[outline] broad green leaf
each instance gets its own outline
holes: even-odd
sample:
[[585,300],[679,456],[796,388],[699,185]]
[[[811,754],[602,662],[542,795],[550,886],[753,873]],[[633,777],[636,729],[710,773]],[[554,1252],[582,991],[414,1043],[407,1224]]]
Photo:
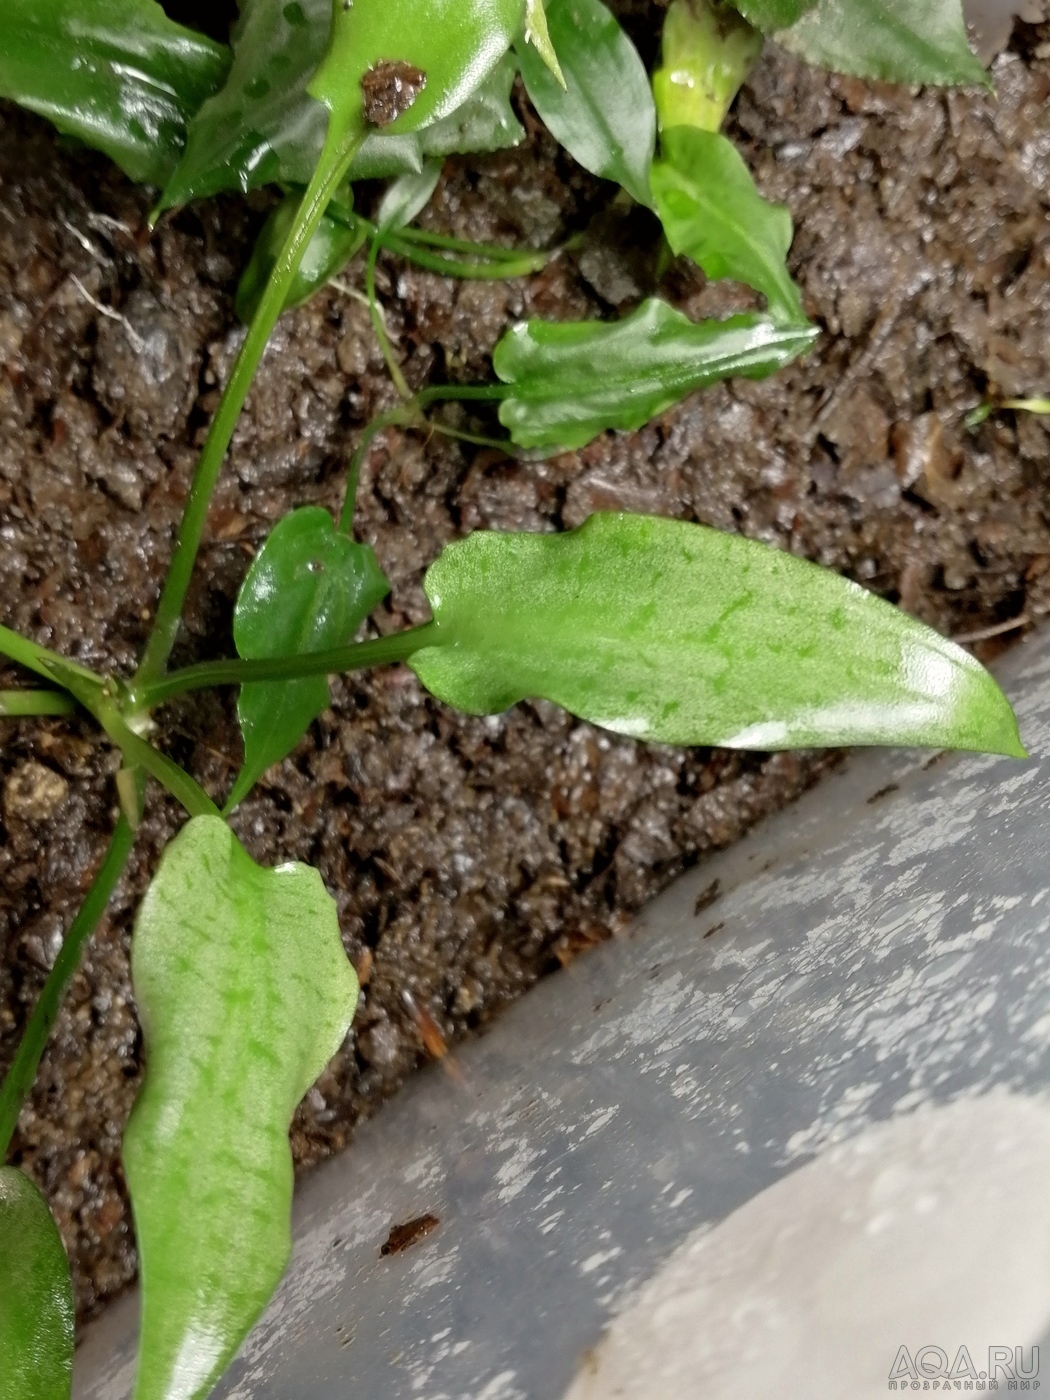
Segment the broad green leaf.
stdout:
[[559,84],[564,89],[566,84],[557,55],[551,40],[547,21],[544,0],[526,0],[524,40],[533,46]]
[[652,205],[648,177],[655,144],[656,116],[648,76],[636,49],[610,10],[599,0],[550,0],[546,11],[550,39],[559,58],[566,83],[562,87],[533,45],[518,43],[517,52],[526,89],[543,122],[580,165],[596,175],[617,182],[641,204]]
[[[284,310],[304,303],[339,273],[362,246],[367,236],[364,228],[353,223],[353,219],[325,214],[305,251],[291,288],[285,300]],[[293,191],[286,196],[269,217],[258,237],[251,258],[238,286],[235,302],[236,314],[245,325],[250,324],[285,241],[296,219],[301,201],[301,191]]]
[[499,378],[511,387],[499,410],[500,420],[520,447],[578,449],[607,428],[633,431],[695,390],[731,376],[762,379],[812,347],[817,330],[807,325],[780,325],[756,313],[696,323],[655,297],[646,301],[632,315],[615,322],[523,322],[507,331],[495,349],[494,368]]
[[174,170],[186,139],[186,123],[200,104],[221,84],[229,64],[229,50],[200,34],[173,23],[154,0],[4,0],[0,8],[0,94],[49,119],[61,131],[110,156],[132,180],[161,186]]
[[830,745],[887,744],[961,748],[1023,756],[1013,711],[990,675],[962,649],[847,579],[771,547],[697,525],[652,517],[602,513],[564,535],[476,533],[446,549],[425,576],[438,639],[409,660],[424,685],[439,699],[469,713],[498,713],[523,698],[542,697],[612,731],[652,741],[768,750]]
[[661,131],[678,126],[694,126],[717,133],[763,46],[763,37],[733,7],[710,0],[672,0],[664,19],[662,35],[662,65],[653,75],[653,92]]
[[782,29],[795,23],[808,10],[812,8],[817,0],[734,0],[734,6],[751,24],[767,33]]
[[[283,517],[263,544],[241,588],[234,614],[234,639],[239,655],[246,659],[296,655],[348,644],[362,622],[390,590],[371,548],[337,532],[329,512],[317,507],[303,507]],[[316,676],[286,681],[249,683],[241,687],[238,708],[246,759],[228,803],[230,809],[242,800],[265,770],[289,754],[315,717],[331,703],[326,677]]]
[[125,1132],[123,1158],[133,1207],[142,1278],[142,1321],[135,1400],[203,1400],[270,1297],[289,1258],[293,1173],[288,1131],[294,1108],[341,1044],[355,1013],[359,985],[341,944],[336,908],[315,869],[290,863],[271,870],[255,865],[219,817],[192,819],[167,848],[139,910],[132,942],[132,982],[146,1047],[147,1075]]
[[323,142],[328,120],[324,108],[307,95],[306,86],[329,44],[332,22],[332,0],[242,0],[240,17],[232,35],[233,63],[223,89],[201,107],[191,122],[186,149],[178,167],[164,191],[158,209],[163,210],[228,189],[248,190],[283,179],[308,182]]
[[651,182],[657,210],[671,248],[692,258],[711,279],[730,278],[744,283],[765,294],[773,318],[791,324],[806,322],[799,291],[788,270],[786,260],[794,233],[789,209],[762,199],[740,154],[725,136],[691,127],[675,127],[663,133],[661,158],[654,163]]
[[385,135],[379,130],[370,131],[354,159],[350,172],[351,180],[383,178],[421,171],[425,160],[455,154],[485,153],[514,147],[524,138],[524,131],[510,104],[510,96],[517,70],[513,55],[508,52],[485,81],[457,111],[419,131],[400,135]]
[[393,231],[404,227],[412,222],[427,204],[433,194],[441,175],[443,164],[440,160],[428,160],[419,173],[408,173],[399,177],[386,191],[378,209],[375,222],[381,232]]
[[0,1400],[70,1400],[74,1341],[74,1303],[70,1271],[65,1250],[45,1199],[24,1173],[10,1166],[0,1168]]
[[794,26],[777,35],[777,41],[817,66],[872,79],[913,84],[991,86],[988,74],[968,45],[961,0],[822,0]]

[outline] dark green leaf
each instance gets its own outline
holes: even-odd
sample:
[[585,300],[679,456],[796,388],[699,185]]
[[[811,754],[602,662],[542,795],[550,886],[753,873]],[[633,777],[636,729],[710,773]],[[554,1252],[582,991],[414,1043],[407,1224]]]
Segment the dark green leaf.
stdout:
[[341,1044],[355,1012],[359,985],[342,946],[335,906],[315,869],[291,863],[272,871],[255,865],[220,818],[197,817],[169,845],[138,913],[132,945],[132,981],[145,1040],[147,1072],[124,1137],[124,1164],[134,1211],[142,1277],[143,1303],[136,1400],[203,1400],[263,1308],[289,1257],[293,1171],[287,1131],[296,1105]]
[[694,323],[659,299],[649,299],[630,316],[616,322],[524,322],[512,327],[497,345],[494,357],[495,372],[512,390],[500,405],[499,418],[520,447],[579,448],[608,427],[633,431],[698,388],[732,376],[762,379],[809,349],[818,335],[813,327],[779,325],[760,315],[740,315],[727,320]]
[[[353,224],[352,218],[340,218],[325,214],[307,247],[284,305],[285,310],[300,305],[322,288],[337,274],[363,245],[366,235],[364,228]],[[235,304],[237,315],[245,325],[250,324],[284,242],[297,217],[301,201],[301,192],[293,192],[286,196],[269,217],[258,238],[249,263],[239,283]]]
[[533,105],[552,134],[586,170],[621,184],[639,203],[651,205],[648,176],[655,144],[656,116],[647,74],[638,53],[613,14],[598,0],[550,0],[546,13],[550,38],[560,61],[566,84],[563,88],[535,48],[525,42],[516,45],[523,78]]
[[542,697],[615,732],[649,740],[767,750],[829,745],[886,744],[964,748],[1023,756],[1012,709],[990,675],[966,652],[854,583],[772,547],[686,523],[648,516],[594,515],[580,529],[561,535],[477,533],[447,548],[427,573],[425,584],[437,626],[437,643],[414,654],[409,664],[436,697],[468,713],[498,713],[523,698]]
[[395,180],[385,193],[376,215],[376,225],[383,232],[395,231],[411,223],[428,203],[436,187],[441,175],[443,164],[440,160],[428,160],[418,173],[407,173]]
[[988,74],[969,47],[960,0],[821,0],[798,24],[776,36],[779,42],[815,65],[871,79],[914,84],[991,86]]
[[109,155],[134,181],[163,185],[177,163],[186,139],[186,123],[202,101],[221,84],[229,63],[229,50],[202,35],[171,22],[155,0],[4,0],[0,8],[0,94],[45,117],[62,131]]
[[[345,645],[390,588],[370,548],[336,532],[331,516],[322,508],[306,507],[292,512],[278,523],[260,550],[241,589],[234,615],[234,637],[239,656],[246,659],[290,656]],[[235,806],[268,768],[285,757],[331,700],[325,677],[309,677],[288,681],[250,683],[242,687],[238,707],[246,757],[228,805]]]
[[202,107],[190,124],[186,151],[158,206],[163,210],[231,188],[247,190],[281,180],[307,184],[323,144],[327,123],[326,109],[307,95],[306,87],[328,45],[332,22],[332,0],[245,0],[232,37],[234,60],[225,87]]
[[733,7],[710,0],[672,0],[664,19],[661,48],[663,65],[654,73],[652,83],[660,130],[681,126],[693,126],[715,132],[719,130],[737,94],[763,47],[763,37]]
[[751,24],[767,33],[783,29],[793,24],[808,10],[812,8],[816,0],[734,0],[734,6]]
[[350,173],[351,180],[383,178],[420,171],[426,158],[442,158],[451,154],[483,153],[514,147],[524,138],[524,131],[510,104],[510,96],[517,70],[513,55],[507,53],[493,72],[461,108],[447,117],[419,131],[401,135],[385,135],[377,129],[369,133],[354,159]]
[[70,1400],[74,1339],[74,1303],[70,1271],[64,1247],[46,1202],[30,1179],[13,1167],[0,1168],[0,1397],[4,1400]]
[[651,183],[658,213],[671,248],[694,259],[710,278],[733,278],[765,294],[773,318],[789,323],[806,323],[800,293],[787,268],[786,259],[793,237],[792,219],[786,207],[763,200],[746,166],[730,140],[720,134],[689,127],[675,127],[663,133],[662,158],[654,163]]

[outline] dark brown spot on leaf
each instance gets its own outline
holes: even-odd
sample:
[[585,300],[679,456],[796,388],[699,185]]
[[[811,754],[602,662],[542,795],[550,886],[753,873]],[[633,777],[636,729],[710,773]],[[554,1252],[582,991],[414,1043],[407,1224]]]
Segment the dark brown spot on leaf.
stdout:
[[403,1224],[392,1226],[387,1239],[381,1247],[381,1255],[386,1256],[401,1252],[431,1233],[440,1224],[439,1217],[428,1213]]
[[426,73],[406,62],[382,60],[371,67],[361,79],[365,117],[370,124],[380,127],[388,126],[409,109],[426,86]]

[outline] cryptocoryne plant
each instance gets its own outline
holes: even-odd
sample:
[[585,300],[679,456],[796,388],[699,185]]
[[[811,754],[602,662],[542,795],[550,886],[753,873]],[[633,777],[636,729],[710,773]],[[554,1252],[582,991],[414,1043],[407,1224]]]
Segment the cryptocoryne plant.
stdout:
[[[541,454],[580,447],[604,431],[635,429],[694,390],[731,375],[764,376],[810,349],[816,337],[786,263],[793,232],[788,210],[764,201],[721,125],[767,34],[810,61],[859,75],[915,83],[987,83],[967,44],[958,0],[676,0],[666,12],[661,63],[651,79],[629,38],[599,0],[371,0],[243,0],[230,49],[171,22],[153,0],[6,0],[0,18],[0,92],[112,157],[130,177],[160,190],[154,214],[224,190],[276,184],[282,193],[242,279],[236,305],[248,328],[200,457],[146,650],[134,675],[100,674],[3,628],[0,651],[44,684],[0,695],[0,714],[89,713],[121,753],[120,818],[81,911],[74,919],[0,1091],[0,1160],[5,1156],[63,994],[129,856],[151,776],[182,803],[190,819],[165,851],[134,924],[132,973],[148,1068],[123,1144],[141,1263],[143,1303],[136,1400],[190,1400],[208,1395],[275,1287],[288,1257],[292,1164],[287,1135],[293,1109],[348,1033],[359,995],[331,899],[317,872],[299,864],[262,869],[241,848],[225,819],[266,769],[286,756],[329,702],[328,674],[403,661],[438,700],[472,714],[496,713],[526,697],[543,697],[594,723],[641,740],[768,749],[835,744],[909,744],[1023,755],[1013,714],[993,680],[968,654],[849,581],[764,545],[674,520],[606,513],[563,535],[477,533],[447,547],[425,575],[433,620],[406,632],[355,643],[354,635],[389,589],[377,558],[352,536],[359,467],[375,436],[389,425],[464,435],[427,410],[454,398],[491,406],[508,435],[506,451]],[[544,266],[550,253],[474,244],[412,226],[437,184],[445,155],[507,148],[524,135],[509,98],[518,73],[541,120],[579,163],[655,213],[670,251],[759,292],[766,309],[695,323],[656,296],[619,321],[515,324],[495,348],[493,384],[408,387],[375,299],[375,263],[381,251],[455,277],[519,277]],[[375,330],[402,402],[367,427],[352,460],[340,519],[318,508],[295,509],[276,526],[253,561],[234,611],[235,658],[168,669],[215,482],[265,344],[282,310],[309,297],[366,246],[366,284]],[[23,1173],[0,1167],[0,1400],[57,1400],[70,1394],[73,1312],[68,1263],[46,1204]],[[244,764],[221,811],[197,781],[150,743],[151,712],[177,695],[206,686],[238,686]],[[354,211],[355,181],[391,179],[374,221]]]

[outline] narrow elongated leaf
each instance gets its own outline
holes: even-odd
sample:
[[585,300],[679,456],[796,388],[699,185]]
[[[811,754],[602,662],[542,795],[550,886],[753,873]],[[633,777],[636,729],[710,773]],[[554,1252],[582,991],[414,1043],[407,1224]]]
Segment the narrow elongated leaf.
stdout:
[[[349,642],[364,619],[390,590],[371,548],[336,532],[331,516],[321,508],[307,507],[292,512],[280,521],[261,548],[243,584],[234,612],[234,638],[239,655],[246,659],[295,655],[336,647]],[[316,676],[287,681],[253,683],[242,686],[237,710],[244,739],[245,761],[228,803],[231,808],[241,801],[265,770],[285,757],[298,742],[313,719],[331,703],[327,678]]]
[[200,817],[192,819],[166,850],[137,916],[132,946],[132,970],[136,1002],[145,1037],[147,1073],[124,1137],[124,1161],[134,1212],[142,1276],[143,1303],[136,1400],[203,1400],[271,1295],[289,1258],[293,1171],[287,1131],[296,1105],[339,1047],[355,1013],[359,985],[341,944],[335,905],[314,869],[290,863],[272,871],[255,865],[220,818]]
[[332,0],[243,0],[240,17],[232,35],[233,64],[223,89],[203,105],[190,124],[186,150],[157,207],[162,210],[229,189],[247,190],[283,179],[307,183],[322,146],[328,117],[323,107],[307,95],[306,87],[328,45],[332,26]]
[[174,170],[186,139],[186,123],[202,102],[221,84],[229,64],[229,50],[200,34],[173,23],[153,0],[5,0],[0,7],[0,94],[49,119],[60,130],[109,155],[131,179],[161,186]]
[[969,47],[960,0],[831,0],[821,1],[793,27],[775,36],[781,44],[818,66],[871,79],[914,84],[991,86],[987,72]]
[[70,1400],[74,1341],[74,1303],[70,1271],[64,1247],[46,1202],[33,1183],[17,1168],[0,1167],[0,1400]]
[[411,223],[428,203],[441,176],[442,164],[441,160],[427,160],[420,172],[401,175],[386,191],[376,215],[376,225],[383,232],[397,230]]
[[[284,304],[284,310],[297,306],[306,301],[336,276],[362,246],[366,237],[365,228],[354,225],[352,217],[341,217],[325,214],[306,249]],[[259,235],[249,263],[239,283],[235,301],[237,315],[245,325],[250,324],[288,234],[297,217],[301,201],[301,191],[292,191],[273,211]],[[346,214],[352,213],[345,205]]]
[[510,96],[517,70],[513,55],[508,52],[485,81],[457,111],[419,131],[397,135],[384,135],[381,130],[370,131],[354,159],[350,173],[351,180],[385,178],[420,171],[427,158],[440,159],[452,154],[485,153],[515,147],[523,138],[525,133],[510,104]]
[[734,6],[751,24],[767,33],[785,28],[795,23],[808,10],[812,8],[817,0],[734,0]]
[[542,697],[615,732],[651,740],[769,750],[826,745],[884,744],[953,747],[1023,756],[1012,710],[991,676],[966,652],[852,582],[769,546],[688,523],[642,516],[602,514],[564,535],[476,533],[446,549],[425,576],[437,629],[437,643],[416,653],[409,662],[427,688],[446,703],[471,713],[495,713],[526,697]]
[[754,314],[696,323],[655,297],[646,301],[631,315],[617,322],[523,322],[512,327],[498,343],[494,356],[494,371],[512,389],[500,405],[499,418],[519,446],[569,449],[583,446],[607,427],[633,431],[695,390],[732,376],[762,379],[812,347],[818,332],[812,327],[779,325],[766,317]]
[[793,223],[787,207],[765,201],[756,189],[751,175],[732,143],[721,134],[692,127],[675,127],[663,133],[662,158],[654,163],[651,182],[657,209],[671,248],[692,258],[710,278],[732,278],[764,293],[773,318],[790,323],[806,323],[799,291],[787,268],[786,259],[793,237]]
[[546,15],[544,0],[526,0],[524,39],[534,47],[552,74],[564,89],[566,84],[555,49],[551,41]]
[[621,184],[640,204],[651,205],[648,176],[655,144],[656,115],[648,77],[636,49],[610,10],[599,0],[550,0],[546,11],[549,36],[564,73],[564,88],[534,46],[519,42],[517,49],[522,75],[529,96],[548,129],[586,170]]

